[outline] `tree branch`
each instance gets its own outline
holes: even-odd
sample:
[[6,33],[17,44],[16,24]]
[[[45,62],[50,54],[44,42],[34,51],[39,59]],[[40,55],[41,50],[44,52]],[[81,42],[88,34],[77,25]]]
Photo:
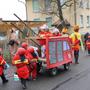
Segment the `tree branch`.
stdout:
[[[68,0],[64,2],[61,6],[62,7],[67,6],[68,7],[74,4],[73,0]],[[75,4],[76,3],[78,2],[75,0]],[[69,5],[68,6],[68,4],[69,4]]]

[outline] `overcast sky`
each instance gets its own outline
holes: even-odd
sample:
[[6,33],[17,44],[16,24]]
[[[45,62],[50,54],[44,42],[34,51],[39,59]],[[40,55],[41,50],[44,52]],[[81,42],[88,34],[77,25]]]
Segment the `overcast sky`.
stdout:
[[[19,20],[12,14],[15,13],[22,19],[25,20],[26,18],[26,13],[25,4],[20,2],[17,1],[19,0],[0,0],[0,18],[2,18],[4,20]],[[23,1],[25,0],[20,0]]]

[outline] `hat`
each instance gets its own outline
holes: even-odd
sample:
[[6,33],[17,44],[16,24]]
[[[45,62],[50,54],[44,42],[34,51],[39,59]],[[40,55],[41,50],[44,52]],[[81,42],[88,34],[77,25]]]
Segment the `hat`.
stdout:
[[67,28],[63,28],[62,31],[62,33],[66,33],[68,31]]
[[18,47],[17,53],[20,55],[25,55],[26,51],[24,48],[20,47],[19,49]]
[[46,29],[49,29],[49,27],[45,24],[42,26]]
[[59,32],[60,31],[56,28],[53,28],[53,33]]
[[90,38],[90,35],[87,37]]
[[43,27],[42,25],[40,28],[41,30],[45,28]]
[[21,47],[26,48],[28,47],[28,44],[25,42],[24,41],[21,45]]
[[28,47],[27,51],[30,53],[33,53],[34,52],[34,48],[32,47]]
[[75,25],[74,27],[74,31],[79,30],[79,25]]
[[41,26],[40,29],[45,29],[45,30],[50,28],[45,24]]

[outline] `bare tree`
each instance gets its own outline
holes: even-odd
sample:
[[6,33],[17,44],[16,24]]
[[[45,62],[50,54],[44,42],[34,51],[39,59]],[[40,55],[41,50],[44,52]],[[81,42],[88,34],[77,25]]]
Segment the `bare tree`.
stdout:
[[[63,15],[62,9],[69,7],[72,7],[70,6],[74,5],[74,7],[77,2],[77,0],[54,0],[50,0],[50,5],[48,6],[50,6],[48,10],[43,9],[45,10],[43,10],[44,14],[52,15],[56,15],[62,23],[64,28],[65,26],[66,28],[66,26]],[[61,2],[63,1],[63,3]],[[42,10],[41,11],[42,13]]]

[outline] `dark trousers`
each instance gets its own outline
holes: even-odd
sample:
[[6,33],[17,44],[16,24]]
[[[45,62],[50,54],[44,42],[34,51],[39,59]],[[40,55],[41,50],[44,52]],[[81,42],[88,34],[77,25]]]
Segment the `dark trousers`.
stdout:
[[25,86],[26,88],[26,79],[21,78],[20,81],[21,79],[21,84]]
[[74,53],[75,63],[78,63],[79,54],[79,50],[74,50]]
[[6,78],[4,74],[4,73],[0,76],[1,78],[3,83],[6,82],[7,79]]

